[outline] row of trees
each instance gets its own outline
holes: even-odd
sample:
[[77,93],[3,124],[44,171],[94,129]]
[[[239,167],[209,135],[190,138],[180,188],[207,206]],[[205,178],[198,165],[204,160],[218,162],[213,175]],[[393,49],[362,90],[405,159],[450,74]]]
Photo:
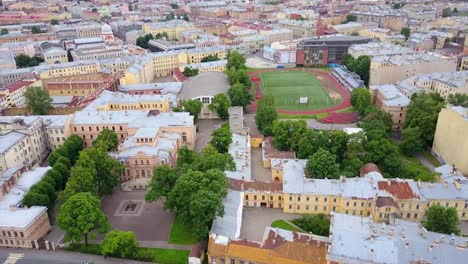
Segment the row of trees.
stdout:
[[347,68],[349,70],[358,74],[365,83],[367,86],[369,81],[370,75],[370,57],[365,55],[362,55],[355,59],[351,56],[351,55],[347,54],[343,57],[343,63]]
[[302,217],[294,219],[292,221],[295,225],[308,232],[317,235],[323,236],[327,236],[329,235],[330,225],[330,220],[327,218],[322,214],[317,214],[319,215],[303,215]]
[[454,94],[450,94],[448,97],[448,103],[449,103],[456,106],[468,107],[468,96],[467,94],[463,94],[458,93]]
[[51,209],[54,205],[57,197],[56,193],[62,191],[65,187],[68,181],[70,168],[75,162],[77,157],[83,146],[83,142],[81,138],[75,135],[73,135],[65,140],[64,144],[52,152],[49,157],[49,165],[53,168],[48,171],[42,180],[32,186],[28,193],[24,196],[23,201],[24,206],[28,207],[35,206],[46,206]]
[[227,194],[227,183],[224,171],[229,170],[235,170],[236,166],[231,156],[225,152],[230,142],[227,138],[231,138],[229,129],[224,126],[213,132],[213,140],[203,149],[201,153],[197,153],[185,147],[179,148],[178,155],[177,164],[175,168],[164,165],[156,167],[151,181],[149,185],[150,189],[144,198],[148,201],[155,201],[161,198],[165,198],[164,208],[167,210],[176,211],[184,223],[193,226],[193,236],[199,240],[205,240],[213,221],[216,217],[224,215],[224,206],[222,200]]
[[219,55],[217,54],[213,55],[209,55],[201,59],[202,64],[204,62],[218,61],[221,59],[217,56]]
[[256,123],[257,127],[261,133],[265,136],[271,136],[273,132],[273,123],[278,117],[275,103],[273,95],[264,95],[257,103],[257,110],[255,118]]
[[228,61],[226,66],[227,70],[224,72],[228,75],[228,80],[231,85],[230,89],[228,90],[228,94],[231,101],[232,106],[242,106],[246,110],[249,103],[253,100],[253,96],[250,92],[250,88],[252,84],[249,76],[247,73],[246,61],[244,57],[236,51],[228,53],[227,61]]
[[16,55],[15,60],[16,64],[18,68],[25,68],[37,66],[44,61],[41,57],[36,56],[30,57],[29,56],[24,54],[21,54],[17,56]]
[[150,40],[155,39],[163,39],[161,38],[169,39],[169,37],[167,33],[165,32],[161,33],[158,33],[154,36],[150,33],[143,36],[138,37],[136,41],[136,45],[141,47],[145,49],[147,49],[149,48],[148,44]]
[[53,100],[51,98],[49,94],[46,90],[41,87],[35,86],[29,88],[25,91],[23,95],[25,99],[26,103],[26,108],[34,115],[44,115],[48,113],[49,109],[51,109]]

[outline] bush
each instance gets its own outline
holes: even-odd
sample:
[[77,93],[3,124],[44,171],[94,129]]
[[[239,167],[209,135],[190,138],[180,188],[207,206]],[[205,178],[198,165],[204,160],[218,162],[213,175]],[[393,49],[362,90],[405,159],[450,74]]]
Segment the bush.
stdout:
[[318,215],[304,215],[300,218],[293,219],[292,222],[299,227],[308,232],[310,232],[317,235],[324,236],[328,236],[329,234],[330,224],[330,220],[324,217],[324,215],[320,214]]

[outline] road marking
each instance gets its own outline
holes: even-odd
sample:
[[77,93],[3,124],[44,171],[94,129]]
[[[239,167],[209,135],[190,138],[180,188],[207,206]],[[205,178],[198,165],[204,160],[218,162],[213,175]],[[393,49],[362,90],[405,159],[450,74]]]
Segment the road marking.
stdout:
[[24,254],[13,253],[9,253],[9,255],[7,259],[5,260],[3,264],[16,264],[16,262],[24,257]]

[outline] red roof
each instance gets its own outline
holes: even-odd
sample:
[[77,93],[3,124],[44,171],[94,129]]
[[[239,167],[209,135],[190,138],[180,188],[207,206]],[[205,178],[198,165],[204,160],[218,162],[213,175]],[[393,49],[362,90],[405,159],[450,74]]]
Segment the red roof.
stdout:
[[24,80],[20,80],[6,86],[5,89],[12,93],[34,82],[35,81]]
[[360,176],[362,177],[367,174],[371,172],[379,172],[380,174],[380,171],[377,165],[373,163],[367,163],[362,166],[360,170]]
[[379,190],[384,190],[388,192],[399,199],[409,199],[420,198],[413,191],[410,185],[405,181],[401,182],[393,180],[388,180],[390,181],[380,181],[378,182],[378,186]]

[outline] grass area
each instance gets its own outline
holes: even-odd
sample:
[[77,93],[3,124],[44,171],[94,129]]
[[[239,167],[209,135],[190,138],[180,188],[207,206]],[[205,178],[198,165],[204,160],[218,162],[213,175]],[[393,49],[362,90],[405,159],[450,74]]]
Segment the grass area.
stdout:
[[184,224],[180,216],[176,216],[173,223],[168,243],[173,244],[184,244],[189,245],[193,244],[197,242],[195,238],[193,236],[192,228],[190,225]]
[[356,112],[356,110],[352,107],[348,107],[350,108],[347,108],[336,111],[338,113],[349,113]]
[[[259,75],[263,94],[269,94],[273,95],[278,109],[293,110],[314,110],[328,108],[341,103],[341,100],[334,100],[329,97],[327,89],[322,84],[314,75],[306,72],[284,71],[280,72],[266,72]],[[308,104],[299,104],[297,103],[300,97],[308,97]]]
[[407,176],[413,175],[415,177],[410,177],[412,178],[416,181],[421,180],[421,181],[430,182],[438,181],[438,175],[426,167],[415,157],[409,157],[402,155],[400,157],[402,161],[402,165],[405,166],[406,169],[410,175]]
[[[138,249],[134,257],[130,258],[136,260],[149,261],[157,263],[166,264],[182,264],[187,262],[189,251],[183,250],[166,249],[154,248],[138,248]],[[75,245],[65,248],[66,251],[70,251],[91,254],[97,255],[101,255],[101,244],[91,244],[86,247],[82,244],[75,244]]]
[[271,227],[283,229],[291,231],[294,231],[303,232],[303,230],[296,228],[291,225],[285,221],[283,220],[275,220],[271,225]]
[[287,114],[278,113],[278,118],[281,119],[321,119],[325,118],[329,116],[329,113],[313,114],[305,114],[301,115]]
[[431,163],[436,167],[438,167],[442,166],[441,162],[430,153],[430,152],[426,150],[425,149],[422,153],[423,156]]

